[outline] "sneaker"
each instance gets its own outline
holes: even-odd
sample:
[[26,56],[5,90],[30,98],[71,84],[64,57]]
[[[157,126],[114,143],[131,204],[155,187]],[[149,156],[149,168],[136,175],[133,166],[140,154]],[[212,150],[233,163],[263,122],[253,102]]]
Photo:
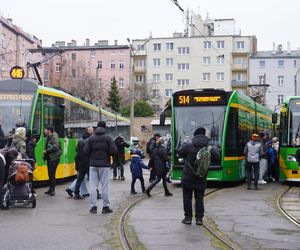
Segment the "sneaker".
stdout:
[[166,197],[170,196],[173,196],[173,194],[169,192],[166,192],[164,196],[168,196]]
[[53,190],[48,194],[51,196],[55,196],[55,191]]
[[46,194],[50,195],[50,194],[52,191],[50,189],[47,191],[43,193]]
[[131,191],[130,194],[132,195],[136,195],[138,193],[135,191]]
[[192,221],[191,218],[185,217],[181,222],[184,224],[190,225],[191,223],[192,225]]
[[123,177],[122,175],[121,180],[124,181],[125,179],[124,175]]
[[69,188],[65,190],[70,197],[72,198],[73,196],[73,191]]
[[196,218],[196,225],[203,225],[203,223],[202,218]]
[[111,213],[114,211],[109,207],[103,207],[102,212],[102,214]]
[[96,214],[97,212],[97,207],[93,206],[94,207],[90,207],[92,208],[88,211],[91,213],[92,213]]
[[90,194],[88,193],[84,194],[83,193],[82,197],[86,197],[85,198],[90,196]]
[[84,197],[78,194],[75,194],[74,196],[74,200],[86,199]]
[[148,197],[151,197],[150,190],[148,188],[145,192]]
[[265,184],[268,183],[264,180],[258,180],[258,184]]
[[113,178],[113,180],[116,180],[117,179],[115,175]]

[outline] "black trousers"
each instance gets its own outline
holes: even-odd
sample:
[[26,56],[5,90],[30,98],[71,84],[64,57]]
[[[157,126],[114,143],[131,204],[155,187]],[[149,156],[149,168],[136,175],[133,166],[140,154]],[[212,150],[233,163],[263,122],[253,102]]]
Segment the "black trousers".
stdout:
[[203,200],[204,196],[204,191],[206,190],[196,189],[191,189],[183,187],[182,189],[183,191],[183,200],[184,212],[184,216],[191,219],[193,217],[192,204],[192,200],[193,194],[194,192],[195,204],[195,214],[196,218],[202,218],[204,215],[204,202]]
[[163,175],[157,175],[156,179],[154,180],[148,188],[149,192],[150,191],[162,180],[164,189],[166,194],[167,193],[169,192],[169,191],[167,187],[167,179],[165,174]]
[[48,172],[49,180],[49,190],[55,191],[53,190],[55,190],[56,180],[55,176],[56,174],[56,170],[59,163],[60,159],[56,159],[58,160],[52,160],[54,161],[48,160],[47,163]]
[[154,181],[156,177],[154,162],[150,157],[150,159],[148,165],[149,169],[152,168],[152,172],[151,170],[150,173],[149,182]]
[[135,191],[135,183],[137,179],[139,179],[141,183],[141,187],[143,192],[145,191],[144,179],[142,175],[140,178],[132,178],[131,187],[131,191]]
[[248,186],[251,186],[252,174],[252,168],[254,172],[254,186],[257,187],[257,185],[259,177],[259,162],[256,163],[246,162],[247,178],[247,179]]
[[74,191],[75,195],[79,195],[80,191],[80,188],[81,184],[83,181],[86,175],[87,173],[88,175],[89,169],[89,165],[88,163],[82,164],[84,163],[80,163],[80,167],[78,171],[78,175],[75,187],[75,190]]

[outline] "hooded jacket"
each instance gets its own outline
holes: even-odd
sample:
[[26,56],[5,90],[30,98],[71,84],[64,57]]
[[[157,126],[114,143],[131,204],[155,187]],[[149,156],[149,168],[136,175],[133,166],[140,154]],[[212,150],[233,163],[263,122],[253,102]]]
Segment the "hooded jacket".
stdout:
[[45,149],[46,153],[44,157],[46,161],[51,160],[49,161],[59,160],[62,154],[62,150],[60,144],[58,134],[55,132],[51,133],[53,134],[47,136],[45,145]]
[[183,144],[177,151],[177,152],[179,156],[184,158],[185,160],[184,168],[182,174],[181,185],[186,188],[193,189],[205,189],[206,187],[206,179],[194,175],[187,162],[188,161],[192,166],[195,161],[198,152],[201,147],[206,147],[208,146],[209,138],[204,135],[200,134],[193,137],[192,142]]
[[114,156],[117,152],[117,148],[111,136],[109,136],[106,132],[105,128],[101,127],[97,127],[94,134],[89,137],[84,147],[84,151],[89,157],[89,165],[95,167],[110,167],[111,163],[110,158],[110,156]]
[[264,153],[261,143],[258,141],[256,141],[250,140],[246,145],[244,149],[244,154],[246,155],[247,159],[247,161],[251,163],[255,163],[259,162],[261,157]]
[[26,158],[26,144],[25,139],[26,133],[26,129],[22,127],[18,127],[20,128],[17,128],[15,133],[13,137],[12,144],[12,146],[16,148],[20,154],[21,154],[22,158]]
[[143,163],[143,162],[139,155],[135,154],[133,154],[131,159],[130,170],[132,174],[132,178],[138,179],[139,178],[143,176],[143,168],[145,169],[149,169],[149,167]]

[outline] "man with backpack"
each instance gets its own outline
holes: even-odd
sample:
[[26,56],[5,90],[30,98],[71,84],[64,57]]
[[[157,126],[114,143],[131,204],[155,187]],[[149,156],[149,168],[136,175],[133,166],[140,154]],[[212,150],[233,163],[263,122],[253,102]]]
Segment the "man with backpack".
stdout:
[[184,220],[183,218],[182,223],[187,224],[191,224],[193,212],[192,211],[192,198],[194,192],[195,202],[195,207],[196,225],[203,225],[202,219],[204,215],[204,192],[206,188],[207,183],[206,179],[207,175],[207,171],[210,164],[210,147],[208,146],[209,138],[205,134],[207,129],[201,127],[194,130],[194,136],[191,142],[183,144],[177,151],[178,155],[184,158],[185,161],[182,175],[181,184],[183,192]]

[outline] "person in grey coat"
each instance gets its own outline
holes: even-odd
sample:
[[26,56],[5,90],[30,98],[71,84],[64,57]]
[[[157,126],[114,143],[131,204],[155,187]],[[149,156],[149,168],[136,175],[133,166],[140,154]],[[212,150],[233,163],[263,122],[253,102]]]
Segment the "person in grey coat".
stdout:
[[253,168],[254,174],[254,187],[257,191],[258,189],[258,185],[257,187],[259,175],[259,162],[264,152],[261,144],[258,140],[258,135],[254,133],[251,137],[251,139],[246,145],[243,152],[246,156],[246,161],[247,181],[248,186],[247,189],[250,190],[251,188],[252,170]]

